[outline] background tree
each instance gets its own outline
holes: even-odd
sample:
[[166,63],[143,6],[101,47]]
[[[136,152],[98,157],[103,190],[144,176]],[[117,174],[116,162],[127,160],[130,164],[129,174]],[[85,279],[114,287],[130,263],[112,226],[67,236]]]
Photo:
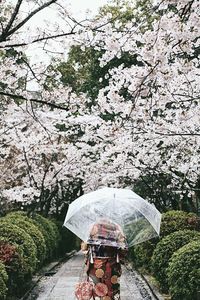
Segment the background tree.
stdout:
[[[162,210],[173,208],[197,211],[199,206],[199,101],[199,35],[198,30],[200,21],[198,13],[199,7],[198,1],[166,1],[157,1],[154,7],[149,1],[145,7],[142,2],[129,4],[127,18],[126,17],[127,6],[119,10],[107,7],[108,14],[101,13],[91,22],[78,23],[71,18],[75,25],[63,33],[56,30],[56,39],[61,50],[68,42],[72,47],[69,52],[68,60],[60,63],[60,56],[54,56],[50,65],[35,64],[34,67],[26,62],[27,56],[23,54],[27,44],[36,43],[35,39],[21,42],[18,28],[7,40],[2,42],[2,62],[4,75],[0,79],[4,86],[0,92],[4,101],[0,126],[1,142],[1,159],[0,166],[2,171],[1,184],[2,198],[39,210],[46,214],[63,212],[71,200],[82,193],[104,186],[129,187],[136,190]],[[36,93],[27,92],[27,83],[30,79],[30,73],[37,84]],[[50,41],[54,36],[39,33],[36,42]],[[14,48],[14,54],[8,59],[7,49]],[[63,6],[61,11],[66,14]]]

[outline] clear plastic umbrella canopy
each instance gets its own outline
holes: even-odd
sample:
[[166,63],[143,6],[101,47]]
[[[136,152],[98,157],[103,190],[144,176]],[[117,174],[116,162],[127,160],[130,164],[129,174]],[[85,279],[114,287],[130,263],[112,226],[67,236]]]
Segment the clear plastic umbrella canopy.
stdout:
[[74,201],[70,204],[64,223],[64,225],[82,240],[90,244],[100,244],[109,245],[122,248],[130,247],[136,244],[143,242],[159,235],[161,219],[161,214],[154,206],[129,189],[106,188],[106,187],[101,189],[85,194]]

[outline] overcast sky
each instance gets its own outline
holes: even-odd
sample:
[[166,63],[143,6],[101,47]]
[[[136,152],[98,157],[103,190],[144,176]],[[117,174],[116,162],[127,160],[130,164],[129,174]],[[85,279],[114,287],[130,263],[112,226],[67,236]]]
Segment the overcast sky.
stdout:
[[105,0],[72,0],[68,2],[72,4],[71,5],[73,12],[79,14],[81,10],[83,13],[88,9],[89,9],[95,14],[98,10],[99,7],[104,5],[109,1]]

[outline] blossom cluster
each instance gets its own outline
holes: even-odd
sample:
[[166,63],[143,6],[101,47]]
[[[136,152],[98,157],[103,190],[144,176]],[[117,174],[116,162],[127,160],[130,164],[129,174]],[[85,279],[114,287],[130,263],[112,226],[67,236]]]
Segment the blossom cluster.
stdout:
[[[93,106],[89,108],[90,99],[84,94],[78,96],[68,87],[61,85],[59,74],[44,72],[44,66],[36,64],[40,89],[36,95],[43,103],[34,103],[34,95],[19,85],[19,79],[26,76],[27,65],[19,63],[17,68],[14,58],[5,56],[0,81],[7,87],[14,90],[23,97],[23,101],[8,101],[3,110],[0,124],[1,148],[1,185],[2,195],[11,201],[30,202],[41,198],[44,189],[49,190],[58,185],[61,195],[63,186],[78,178],[82,180],[84,193],[106,185],[120,187],[126,187],[128,181],[132,189],[138,179],[145,174],[165,174],[171,178],[168,188],[181,197],[185,196],[193,198],[198,186],[200,162],[199,157],[200,141],[199,126],[200,122],[199,105],[200,87],[199,50],[200,6],[199,1],[166,1],[155,1],[156,8],[152,10],[152,21],[144,18],[140,24],[134,18],[122,26],[119,19],[111,23],[109,14],[88,24],[72,37],[65,37],[65,43],[80,45],[83,49],[89,46],[103,53],[98,64],[103,67],[115,58],[121,59],[123,53],[136,56],[136,63],[125,67],[123,62],[117,67],[109,69],[106,75],[110,83],[100,90]],[[58,76],[56,85],[48,89],[44,88],[48,77]],[[112,116],[109,120],[103,116],[107,115]]]

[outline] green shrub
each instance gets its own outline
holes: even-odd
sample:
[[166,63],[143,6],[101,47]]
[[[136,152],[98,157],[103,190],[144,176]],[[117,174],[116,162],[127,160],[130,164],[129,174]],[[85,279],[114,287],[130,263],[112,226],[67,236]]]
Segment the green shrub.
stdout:
[[6,221],[6,218],[1,218],[0,221],[0,236],[3,237],[7,238],[11,243],[15,243],[19,245],[21,248],[23,253],[22,255],[24,259],[25,265],[25,272],[29,275],[30,275],[35,271],[36,267],[37,260],[36,256],[37,250],[36,246],[29,234],[28,234],[22,229],[15,225],[10,223],[8,219]]
[[0,260],[0,300],[2,300],[6,299],[7,292],[7,288],[6,284],[8,279],[8,274],[7,276],[6,270],[4,265]]
[[149,271],[150,271],[151,267],[151,263],[150,265],[152,255],[156,245],[159,240],[158,238],[153,238],[155,239],[150,240],[134,246],[134,247],[131,248],[130,253],[130,258],[133,262],[134,266],[137,268],[144,268]]
[[31,215],[31,217],[35,225],[39,227],[40,230],[44,230],[41,232],[46,232],[47,245],[47,249],[48,253],[47,258],[51,258],[53,255],[57,246],[56,234],[53,226],[51,221],[48,219],[36,213],[35,213]]
[[167,271],[170,290],[171,295],[173,300],[199,300],[200,278],[200,240],[197,241],[193,241],[184,246],[174,253],[169,264]]
[[59,229],[57,225],[53,219],[51,219],[49,220],[54,231],[55,239],[55,250],[58,249],[59,246],[61,241],[61,235]]
[[[40,231],[42,234],[44,238],[46,247],[46,255],[45,259],[49,259],[51,257],[52,251],[52,239],[50,235],[49,228],[46,224],[49,221],[46,221],[46,219],[42,217],[37,219],[36,221],[34,217],[36,214],[34,213],[32,214],[28,217],[26,212],[22,211],[17,211],[13,213],[17,216],[22,216],[29,219],[29,221],[33,223]],[[42,221],[43,219],[43,223]]]
[[152,260],[152,268],[153,274],[160,284],[161,289],[166,292],[167,290],[168,292],[168,284],[166,271],[171,257],[175,251],[176,251],[183,246],[188,243],[192,240],[200,238],[200,232],[189,230],[182,230],[175,232],[168,235],[161,240],[157,245],[153,253]]
[[39,229],[43,236],[45,240],[46,248],[46,258],[47,260],[51,258],[54,252],[58,242],[57,243],[57,238],[56,234],[55,229],[52,224],[52,222],[48,219],[34,212],[32,213],[28,216],[26,212],[22,211],[16,211],[14,214],[16,215],[23,216],[29,219],[30,223],[31,222]]
[[160,236],[163,237],[173,232],[180,230],[188,229],[193,230],[199,230],[200,223],[200,219],[199,218],[196,214],[192,213],[188,213],[183,211],[176,211],[172,210],[162,214],[161,227],[160,232]]
[[21,290],[21,288],[24,284],[26,277],[26,265],[22,255],[23,255],[23,252],[19,245],[12,243],[6,238],[0,237],[0,259],[4,264],[5,265],[8,276],[8,283],[7,281],[8,290],[9,294],[13,294],[18,295]]
[[189,213],[182,211],[176,211],[172,210],[162,214],[160,234],[160,238],[155,238],[145,242],[141,244],[136,245],[131,249],[130,253],[130,257],[134,264],[136,268],[144,268],[149,271],[150,271],[151,267],[151,258],[153,254],[153,252],[157,244],[160,240],[163,236],[164,237],[169,234],[179,230],[189,229],[192,230],[194,229],[197,230],[199,229],[200,221],[199,217],[195,214],[193,213]]
[[59,221],[53,219],[52,221],[55,223],[59,231],[60,237],[60,241],[58,247],[59,253],[57,254],[62,255],[63,255],[67,252],[69,252],[77,248],[76,241],[77,239],[75,235],[69,230],[67,228],[63,226],[63,222]]
[[37,226],[35,226],[31,219],[24,215],[23,215],[16,212],[14,213],[10,213],[5,217],[9,219],[11,223],[16,225],[24,230],[30,235],[34,242],[37,248],[37,255],[38,265],[42,265],[41,264],[44,260],[46,256],[46,246],[44,237],[40,230],[39,230]]

